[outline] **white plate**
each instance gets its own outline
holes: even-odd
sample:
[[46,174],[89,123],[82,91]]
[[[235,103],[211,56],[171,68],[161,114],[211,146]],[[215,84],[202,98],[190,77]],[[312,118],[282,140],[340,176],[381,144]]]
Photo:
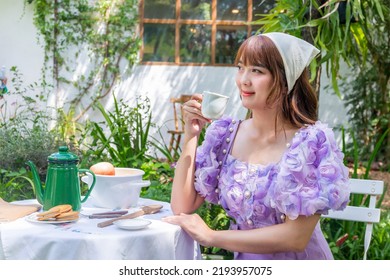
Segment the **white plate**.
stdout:
[[44,224],[55,224],[68,223],[75,222],[79,219],[68,221],[63,221],[53,220],[49,220],[41,221],[37,219],[37,214],[39,213],[35,212],[37,213],[33,213],[26,217],[25,219],[30,222]]
[[152,222],[148,220],[142,219],[126,219],[122,220],[118,220],[113,223],[118,227],[122,229],[129,230],[138,230],[143,229],[149,226]]

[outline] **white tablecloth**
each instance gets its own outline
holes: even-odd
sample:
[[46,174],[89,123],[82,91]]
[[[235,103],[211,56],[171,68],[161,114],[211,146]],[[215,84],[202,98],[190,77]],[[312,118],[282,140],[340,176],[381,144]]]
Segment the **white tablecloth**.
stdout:
[[[64,259],[75,260],[99,260],[103,259],[110,260],[133,259],[143,260],[160,259],[164,260],[173,259],[200,259],[199,246],[178,226],[162,222],[160,218],[172,214],[169,203],[144,199],[140,199],[138,205],[163,204],[164,208],[158,213],[142,217],[153,222],[145,229],[132,231],[120,229],[114,225],[103,228],[96,227],[98,223],[106,219],[90,219],[82,215],[78,221],[73,223],[49,224],[43,224],[33,223],[22,218],[12,222],[0,224],[0,259],[27,260],[45,260],[49,259],[60,260]],[[89,207],[87,203],[82,207],[81,213],[89,214],[111,209],[106,209]],[[139,209],[130,209],[130,213]],[[35,202],[31,200],[27,203]]]

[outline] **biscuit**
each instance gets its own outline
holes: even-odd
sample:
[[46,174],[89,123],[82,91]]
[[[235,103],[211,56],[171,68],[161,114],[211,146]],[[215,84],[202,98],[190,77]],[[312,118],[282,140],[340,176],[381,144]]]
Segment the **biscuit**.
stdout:
[[54,219],[61,214],[64,213],[70,212],[72,210],[72,206],[68,204],[64,204],[62,205],[58,205],[53,207],[48,210],[37,214],[37,220],[42,221],[48,220],[52,220]]
[[77,220],[79,217],[79,212],[75,211],[71,211],[63,213],[62,213],[55,217],[56,220],[59,221],[70,221]]
[[46,211],[44,212],[38,213],[37,216],[39,218],[54,218],[61,213],[58,211]]
[[62,204],[64,205],[59,205],[55,206],[48,210],[48,212],[57,212],[59,211],[61,213],[68,212],[72,210],[72,206],[69,204]]
[[44,212],[37,214],[37,220],[42,221],[49,220],[53,220],[61,213],[57,212]]

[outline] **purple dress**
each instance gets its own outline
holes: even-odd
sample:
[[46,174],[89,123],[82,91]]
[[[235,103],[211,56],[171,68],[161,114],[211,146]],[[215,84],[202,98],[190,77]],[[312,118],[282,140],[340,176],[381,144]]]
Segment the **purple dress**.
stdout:
[[[279,162],[266,165],[243,163],[230,155],[230,147],[226,149],[226,143],[233,142],[238,123],[230,118],[225,117],[212,123],[207,129],[204,142],[198,147],[196,156],[195,185],[197,192],[209,202],[221,205],[235,222],[231,222],[231,229],[245,230],[266,227],[271,225],[283,223],[285,215],[294,220],[300,215],[309,216],[317,213],[321,214],[326,213],[328,209],[341,210],[345,208],[349,200],[350,190],[348,182],[348,170],[343,163],[343,155],[337,146],[332,130],[320,122],[301,128],[295,135]],[[270,254],[258,254],[235,252],[235,259],[334,259],[318,223],[308,244],[303,252],[285,252]],[[221,154],[226,154],[225,160],[221,160]]]

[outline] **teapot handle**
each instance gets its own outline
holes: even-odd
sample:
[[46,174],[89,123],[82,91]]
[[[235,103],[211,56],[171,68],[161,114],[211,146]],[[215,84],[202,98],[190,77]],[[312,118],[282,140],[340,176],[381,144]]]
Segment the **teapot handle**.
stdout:
[[94,187],[96,180],[95,174],[90,170],[88,169],[79,169],[79,172],[82,172],[91,174],[92,178],[92,183],[91,183],[87,192],[83,199],[80,201],[83,203],[87,200],[90,194]]

